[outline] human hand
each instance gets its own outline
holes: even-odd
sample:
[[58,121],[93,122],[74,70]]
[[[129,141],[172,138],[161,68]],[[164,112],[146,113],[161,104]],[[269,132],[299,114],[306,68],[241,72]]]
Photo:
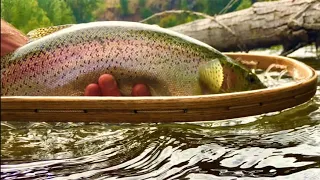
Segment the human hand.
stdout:
[[[104,74],[100,76],[98,80],[98,84],[90,84],[86,87],[84,95],[87,96],[121,96],[119,89],[115,80],[113,76],[109,74]],[[150,90],[149,89],[146,85],[142,84],[137,84],[133,87],[131,95],[134,96],[151,96]]]
[[1,19],[1,56],[3,56],[11,52],[12,52],[21,46],[25,45],[28,41],[28,39],[25,35],[15,28],[5,21]]

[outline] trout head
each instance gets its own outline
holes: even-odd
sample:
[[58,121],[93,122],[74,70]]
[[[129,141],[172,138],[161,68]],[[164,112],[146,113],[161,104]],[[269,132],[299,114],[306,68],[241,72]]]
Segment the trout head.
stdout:
[[253,90],[257,89],[266,88],[266,87],[260,80],[257,76],[248,69],[241,65],[227,58],[217,59],[210,61],[203,65],[199,69],[199,80],[203,90],[203,94],[212,93],[218,93],[233,92]]

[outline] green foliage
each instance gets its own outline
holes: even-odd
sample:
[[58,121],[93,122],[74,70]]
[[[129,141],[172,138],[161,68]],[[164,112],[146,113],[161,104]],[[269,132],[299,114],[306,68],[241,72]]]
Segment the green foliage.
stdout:
[[166,17],[161,19],[159,23],[159,26],[164,27],[171,27],[176,25],[178,20],[177,21],[177,16],[173,15],[170,15]]
[[198,12],[200,12],[209,11],[207,10],[211,8],[206,7],[207,5],[204,0],[196,0],[193,8],[189,10],[192,10]]
[[145,8],[141,8],[140,10],[140,14],[143,19],[144,19],[151,16],[153,13],[150,9]]
[[38,5],[38,1],[36,0],[32,0],[24,1],[22,4],[20,0],[1,0],[1,18],[2,18],[23,32],[26,33],[33,29],[40,27],[42,27],[51,26],[52,24],[47,16],[46,12],[41,8]]
[[120,0],[121,14],[124,15],[128,15],[129,14],[128,1],[129,0]]
[[145,7],[146,0],[139,0],[140,14],[140,15],[143,19],[148,17],[152,15],[153,13],[151,10],[151,9]]
[[96,11],[104,7],[105,0],[1,0],[1,17],[8,22],[25,33],[29,32],[31,30],[41,27],[45,27],[55,25],[67,24],[82,23],[86,22],[95,21],[97,17]]
[[106,1],[102,0],[65,0],[66,4],[70,7],[76,20],[76,23],[83,23],[88,22],[95,21],[97,17],[96,18],[95,10],[96,10]]
[[67,5],[65,1],[57,0],[49,0],[51,1],[45,0],[38,0],[39,6],[40,7],[45,11],[47,12],[47,15],[53,25],[69,24],[73,24],[76,23],[75,18],[73,15],[71,8]]
[[236,10],[240,10],[245,9],[251,7],[252,3],[252,0],[242,0],[240,5],[238,6]]
[[235,10],[238,7],[241,2],[241,0],[196,0],[193,7],[190,9],[189,10],[206,13],[206,14],[210,15],[219,14],[229,3],[229,5],[225,12],[231,12]]
[[146,0],[139,0],[139,6],[141,7],[145,7]]
[[187,10],[188,8],[188,4],[187,0],[181,0],[181,4],[180,2],[181,6],[182,11],[183,10]]

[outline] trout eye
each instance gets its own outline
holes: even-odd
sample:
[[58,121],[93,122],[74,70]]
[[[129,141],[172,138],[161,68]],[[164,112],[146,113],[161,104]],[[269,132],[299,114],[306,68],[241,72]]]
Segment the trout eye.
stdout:
[[252,74],[249,74],[249,77],[248,75],[247,80],[251,83],[257,82],[256,81],[256,80],[253,75],[252,77]]

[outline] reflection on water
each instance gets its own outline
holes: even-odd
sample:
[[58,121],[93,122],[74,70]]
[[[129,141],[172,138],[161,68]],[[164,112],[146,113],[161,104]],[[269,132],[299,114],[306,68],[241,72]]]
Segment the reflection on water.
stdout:
[[[34,179],[55,178],[77,179],[81,178],[104,179],[222,179],[231,179],[235,177],[249,178],[262,177],[268,179],[316,179],[320,173],[320,82],[316,96],[310,101],[300,106],[279,112],[271,113],[250,117],[208,122],[157,124],[115,124],[93,123],[41,123],[1,122],[1,179]],[[320,70],[319,63],[315,63],[314,68]]]

